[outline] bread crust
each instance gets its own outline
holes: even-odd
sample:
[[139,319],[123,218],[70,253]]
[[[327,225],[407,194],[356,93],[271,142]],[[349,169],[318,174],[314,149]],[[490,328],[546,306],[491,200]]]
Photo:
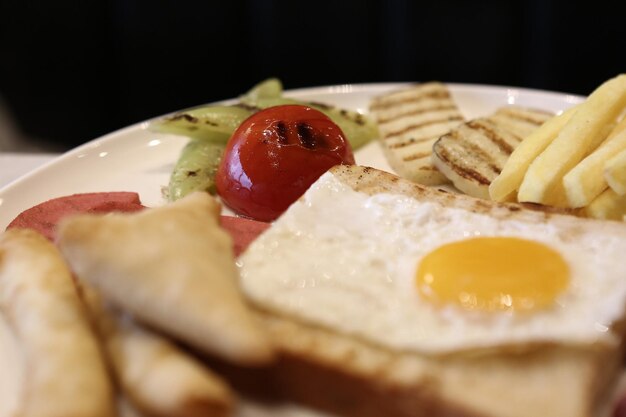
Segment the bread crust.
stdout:
[[396,352],[350,337],[274,314],[257,310],[258,319],[266,326],[278,352],[278,359],[270,368],[236,368],[225,362],[210,361],[210,365],[224,375],[237,390],[246,396],[272,403],[298,403],[335,416],[352,417],[510,417],[543,416],[584,417],[599,416],[611,394],[621,368],[621,356],[617,350],[607,351],[557,347],[550,347],[530,352],[488,355],[476,357],[463,356],[438,359],[405,352]]
[[330,170],[333,175],[356,191],[371,195],[379,193],[388,193],[405,195],[423,201],[437,203],[442,206],[462,209],[475,213],[486,214],[498,220],[512,219],[522,221],[545,223],[549,221],[552,223],[556,221],[559,227],[565,227],[574,229],[580,232],[581,225],[604,231],[612,230],[617,226],[626,237],[626,224],[618,221],[600,221],[593,219],[581,217],[580,210],[566,209],[532,203],[502,203],[456,193],[443,188],[424,186],[401,178],[393,174],[370,167],[350,165],[337,165]]

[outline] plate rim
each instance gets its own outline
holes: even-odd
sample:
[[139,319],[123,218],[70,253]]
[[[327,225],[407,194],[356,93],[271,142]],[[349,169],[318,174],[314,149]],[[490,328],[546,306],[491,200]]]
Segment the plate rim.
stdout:
[[[238,97],[229,98],[186,107],[156,116],[125,126],[89,140],[84,143],[59,154],[53,159],[11,181],[0,189],[0,196],[15,183],[41,170],[63,158],[72,154],[109,140],[114,136],[120,135],[139,128],[145,128],[151,121],[192,108],[226,103],[235,101]],[[336,84],[286,89],[282,92],[289,96],[298,96],[323,93],[328,94],[348,94],[358,92],[365,92],[369,90],[388,90],[424,83],[419,81],[405,81],[401,82],[381,82]],[[495,92],[506,90],[516,91],[523,94],[542,94],[566,97],[565,101],[577,102],[585,99],[585,96],[550,90],[505,85],[444,82],[442,83],[454,90],[489,90]]]
[[[209,105],[231,103],[236,101],[237,97],[209,102],[177,110],[137,122],[92,139],[60,154],[36,168],[27,172],[0,188],[0,207],[1,209],[5,195],[20,187],[22,183],[85,152],[92,151],[104,144],[114,142],[117,137],[128,135],[141,130],[146,130],[151,121],[191,108]],[[323,94],[336,95],[367,93],[374,95],[388,91],[422,83],[417,81],[408,82],[381,82],[337,84],[297,88],[284,90],[284,94],[289,97],[298,97]],[[452,93],[459,92],[466,92],[480,94],[497,94],[508,93],[514,95],[544,96],[567,103],[574,104],[584,100],[584,96],[554,91],[520,87],[483,84],[459,83],[451,83],[443,82],[443,84],[450,88]]]

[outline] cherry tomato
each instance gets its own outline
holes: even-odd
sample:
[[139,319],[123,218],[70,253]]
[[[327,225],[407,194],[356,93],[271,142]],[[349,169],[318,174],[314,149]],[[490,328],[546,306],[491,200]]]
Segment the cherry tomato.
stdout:
[[227,145],[216,175],[216,188],[224,203],[238,213],[257,220],[270,221],[275,219],[306,191],[312,183],[331,167],[340,164],[354,164],[354,158],[349,144],[340,128],[329,118],[319,111],[306,106],[294,105],[283,105],[269,108],[256,113],[244,121],[232,135]]

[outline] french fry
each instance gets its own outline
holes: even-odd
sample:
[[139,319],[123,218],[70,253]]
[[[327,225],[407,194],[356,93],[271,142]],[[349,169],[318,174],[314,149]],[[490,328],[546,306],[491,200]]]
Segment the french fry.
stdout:
[[626,109],[625,107],[624,112],[624,113],[621,117],[621,121],[614,127],[607,138],[607,140],[609,140],[613,138],[623,132],[626,131]]
[[607,161],[604,171],[604,176],[611,189],[619,195],[626,195],[626,150],[625,149]]
[[522,183],[525,173],[532,162],[556,137],[560,131],[570,119],[579,106],[575,106],[554,117],[547,121],[540,127],[524,139],[511,154],[498,177],[496,177],[489,187],[490,198],[495,201],[516,201],[516,193]]
[[83,306],[72,280],[71,274],[55,246],[42,236],[30,229],[12,229],[0,236],[0,311],[4,314],[22,352],[25,363],[23,390],[16,415],[27,417],[110,417],[115,415],[113,389],[96,336],[92,331]]
[[626,74],[622,74],[605,82],[592,93],[585,102],[581,104],[576,112],[554,140],[530,165],[519,188],[518,198],[519,202],[530,202],[562,206],[568,206],[567,200],[559,200],[558,195],[565,194],[562,180],[564,175],[568,172],[605,139],[616,120],[626,106]]
[[[584,159],[562,178],[569,206],[575,208],[587,206],[590,203],[607,188],[608,184],[603,172],[606,162],[617,154],[626,149],[626,130],[621,126],[626,126],[626,119],[624,119],[598,148]],[[617,130],[622,132],[616,135],[612,133]]]
[[608,188],[602,193],[584,209],[584,213],[589,217],[607,220],[621,220],[626,219],[626,195],[619,195],[610,188]]
[[81,281],[80,285],[82,297],[86,304],[109,359],[111,367],[119,386],[134,409],[153,417],[220,417],[230,415],[233,400],[231,392],[225,383],[202,364],[161,336],[137,325],[129,319],[125,319],[118,313],[109,308],[95,290]]

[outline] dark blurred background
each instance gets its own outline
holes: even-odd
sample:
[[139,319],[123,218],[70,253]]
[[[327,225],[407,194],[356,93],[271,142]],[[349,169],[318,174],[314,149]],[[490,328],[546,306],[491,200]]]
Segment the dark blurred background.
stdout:
[[186,107],[237,96],[262,79],[273,75],[281,78],[286,88],[349,83],[439,80],[453,82],[520,86],[586,94],[606,79],[626,70],[626,21],[621,2],[585,1],[484,1],[440,0],[427,2],[403,0],[292,1],[282,0],[163,1],[129,0],[0,0],[0,107],[4,101],[5,116],[13,121],[13,130],[62,151],[100,135],[138,121]]

